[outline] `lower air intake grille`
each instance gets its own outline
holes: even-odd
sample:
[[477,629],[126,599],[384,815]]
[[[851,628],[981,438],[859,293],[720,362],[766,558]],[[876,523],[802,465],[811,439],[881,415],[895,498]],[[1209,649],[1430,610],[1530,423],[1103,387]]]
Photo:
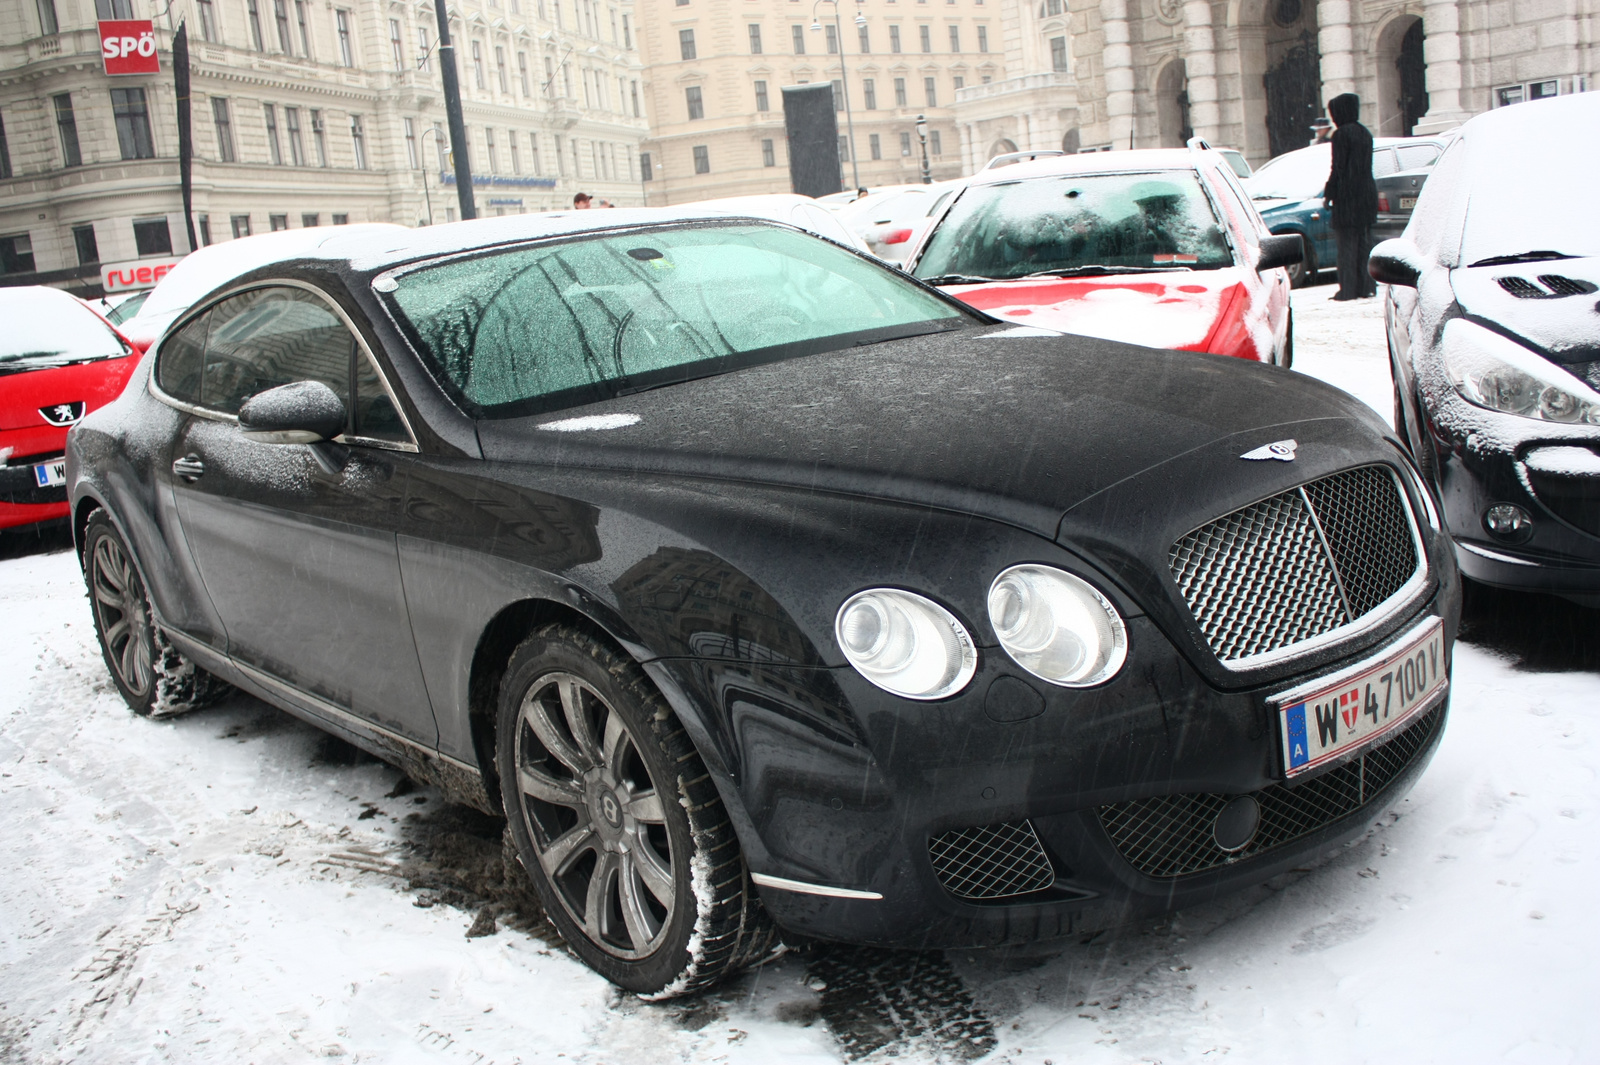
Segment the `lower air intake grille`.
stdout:
[[1440,705],[1384,743],[1356,759],[1296,787],[1276,784],[1253,794],[1260,808],[1260,822],[1254,837],[1244,848],[1230,853],[1218,846],[1212,832],[1217,815],[1233,796],[1206,794],[1185,794],[1160,796],[1100,807],[1099,819],[1122,857],[1147,877],[1172,878],[1198,872],[1253,856],[1309,834],[1361,808],[1375,798],[1411,764],[1437,728],[1444,712]]
[[1011,897],[1035,892],[1051,886],[1055,879],[1054,871],[1030,822],[1026,820],[950,831],[934,837],[929,841],[929,853],[936,875],[947,890],[960,898],[984,900]]

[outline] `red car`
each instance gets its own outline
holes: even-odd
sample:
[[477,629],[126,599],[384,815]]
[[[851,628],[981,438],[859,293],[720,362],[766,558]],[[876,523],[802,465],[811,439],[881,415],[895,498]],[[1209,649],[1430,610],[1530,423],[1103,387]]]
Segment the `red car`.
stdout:
[[1139,150],[1050,157],[981,173],[947,206],[907,262],[910,273],[987,312],[1020,323],[1154,347],[1214,353],[1288,366],[1293,356],[1287,270],[1301,255],[1299,240],[1271,236],[1224,157],[1197,141],[1188,149]]
[[84,303],[57,289],[36,286],[0,289],[0,402],[0,529],[68,517],[63,455],[67,431],[88,413],[109,403],[121,393],[140,357],[131,345]]

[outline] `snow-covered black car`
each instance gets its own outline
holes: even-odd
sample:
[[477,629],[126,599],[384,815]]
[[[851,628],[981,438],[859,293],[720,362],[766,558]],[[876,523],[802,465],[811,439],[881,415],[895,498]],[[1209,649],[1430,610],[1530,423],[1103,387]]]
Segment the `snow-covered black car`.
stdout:
[[774,222],[621,210],[475,222],[398,234],[361,235],[232,280],[177,319],[120,399],[73,430],[68,461],[76,533],[108,667],[134,709],[158,714],[196,706],[226,681],[352,741],[485,811],[503,812],[549,916],[580,958],[622,986],[657,997],[693,990],[772,952],[780,934],[902,946],[1020,942],[1072,933],[1261,881],[1357,834],[1428,760],[1444,725],[1459,583],[1431,501],[1388,427],[1346,394],[1286,371],[1226,358],[1160,351],[1002,324],[862,255]]
[[1368,264],[1373,277],[1387,284],[1385,308],[1395,387],[1395,420],[1425,473],[1436,484],[1462,573],[1485,584],[1557,594],[1600,607],[1600,243],[1600,215],[1588,207],[1600,155],[1592,140],[1571,134],[1600,124],[1600,96],[1582,94],[1495,110],[1467,122],[1430,177],[1404,235],[1378,245]]

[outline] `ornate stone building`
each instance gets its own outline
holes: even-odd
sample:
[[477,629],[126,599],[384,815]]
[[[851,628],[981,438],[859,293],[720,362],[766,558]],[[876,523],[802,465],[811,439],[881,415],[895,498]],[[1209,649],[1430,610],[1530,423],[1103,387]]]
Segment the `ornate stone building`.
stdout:
[[[422,224],[456,217],[432,0],[37,0],[0,0],[0,284],[55,283],[81,291],[93,290],[101,262],[161,257],[189,251],[179,192],[176,112],[170,46],[178,21],[187,20],[192,78],[194,213],[199,244],[275,229],[366,221]],[[450,10],[480,216],[567,207],[579,189],[622,205],[642,202],[638,149],[646,130],[634,0],[451,0]],[[155,17],[161,72],[145,76],[109,76],[102,71],[96,18]]]

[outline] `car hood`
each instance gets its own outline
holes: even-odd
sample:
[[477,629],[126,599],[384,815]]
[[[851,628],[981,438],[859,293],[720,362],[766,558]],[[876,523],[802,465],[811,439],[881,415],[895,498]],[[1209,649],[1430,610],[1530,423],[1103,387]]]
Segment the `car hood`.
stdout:
[[[1560,260],[1455,269],[1451,275],[1453,292],[1466,315],[1489,322],[1511,333],[1556,362],[1569,365],[1600,361],[1600,309],[1595,292],[1600,289],[1600,256]],[[1519,296],[1507,289],[1502,279],[1529,295]]]
[[[484,459],[620,471],[644,481],[664,474],[770,484],[926,505],[992,518],[1054,538],[1063,514],[1085,499],[1177,457],[1242,433],[1251,447],[1294,435],[1294,425],[1308,421],[1338,421],[1370,444],[1384,431],[1370,410],[1344,393],[1298,374],[1229,358],[1148,349],[1097,339],[1051,335],[1027,328],[990,326],[787,360],[541,416],[479,422]],[[1208,498],[1172,506],[1202,509],[1211,514]]]
[[1245,298],[1240,267],[1213,270],[1045,279],[945,287],[945,292],[996,317],[1075,334],[1155,347],[1196,351],[1206,350],[1215,329],[1234,299]]
[[[50,430],[53,424],[41,411],[63,405],[85,404],[78,416],[106,405],[119,396],[139,359],[138,355],[77,362],[0,374],[0,430],[27,429]],[[59,428],[67,414],[54,414],[54,427]]]

